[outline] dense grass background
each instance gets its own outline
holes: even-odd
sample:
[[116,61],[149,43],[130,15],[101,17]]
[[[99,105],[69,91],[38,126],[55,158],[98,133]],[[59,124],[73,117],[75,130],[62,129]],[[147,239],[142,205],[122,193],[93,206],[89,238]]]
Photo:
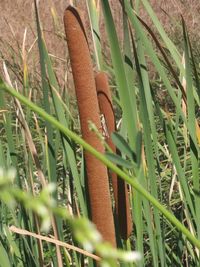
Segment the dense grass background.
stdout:
[[[35,5],[35,32],[37,48],[39,52],[40,66],[29,63],[33,51],[27,45],[27,38],[25,30],[23,41],[17,48],[1,40],[2,68],[0,91],[0,120],[1,128],[0,151],[0,166],[9,172],[1,171],[0,175],[1,205],[0,244],[0,266],[96,266],[91,257],[85,257],[75,249],[68,250],[63,246],[52,244],[48,241],[41,242],[38,238],[28,236],[24,233],[14,234],[15,228],[8,228],[12,225],[33,233],[48,235],[54,240],[58,240],[88,249],[103,258],[102,266],[136,266],[133,259],[130,264],[125,261],[129,256],[121,251],[137,250],[142,254],[142,260],[137,262],[137,266],[198,266],[200,245],[199,182],[199,153],[200,131],[198,124],[200,94],[198,48],[192,31],[190,40],[184,20],[170,21],[177,30],[181,37],[178,42],[173,33],[166,33],[148,0],[134,1],[134,11],[131,6],[133,1],[123,0],[124,7],[118,5],[119,19],[122,24],[119,36],[111,14],[112,8],[106,0],[100,1],[88,1],[85,7],[89,15],[91,53],[95,70],[103,70],[108,73],[118,124],[118,135],[113,135],[113,141],[121,152],[121,157],[101,155],[81,139],[76,100],[72,90],[73,86],[68,56],[57,59],[49,53],[42,31],[37,9]],[[117,233],[119,251],[115,251],[107,244],[102,244],[98,234],[93,227],[86,219],[88,215],[85,185],[85,170],[82,147],[89,151],[115,172],[130,185],[130,198],[134,228],[129,240],[123,241]],[[67,71],[63,73],[64,77],[55,77],[57,60],[63,62]],[[65,37],[62,28],[55,28],[55,32],[64,41]],[[55,26],[58,18],[53,11]],[[16,175],[9,169],[15,167]]]

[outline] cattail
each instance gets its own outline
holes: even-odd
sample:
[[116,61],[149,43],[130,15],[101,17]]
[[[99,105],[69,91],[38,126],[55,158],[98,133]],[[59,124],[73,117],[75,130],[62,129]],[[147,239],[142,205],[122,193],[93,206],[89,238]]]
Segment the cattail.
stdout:
[[[111,139],[111,135],[116,129],[115,118],[113,110],[111,95],[108,82],[107,75],[103,72],[99,72],[95,77],[97,93],[100,111],[103,121],[102,123],[105,124],[102,128],[104,129],[104,134],[107,142],[111,149],[116,153],[116,149]],[[114,194],[116,214],[117,219],[119,228],[120,234],[123,239],[127,239],[132,231],[132,223],[130,210],[130,206],[128,196],[128,192],[126,183],[122,180],[118,178],[116,174],[112,172],[111,175]]]
[[[92,64],[85,32],[79,13],[75,8],[69,6],[66,10],[64,16],[64,22],[67,42],[76,92],[79,111],[82,135],[83,139],[99,151],[99,152],[104,153],[104,148],[101,142],[94,132],[89,131],[88,121],[92,121],[99,130],[101,126],[97,96],[94,76]],[[87,175],[87,184],[89,197],[91,216],[92,221],[96,224],[97,228],[100,232],[105,240],[109,241],[112,245],[116,246],[114,222],[113,217],[111,199],[109,189],[109,183],[107,169],[101,162],[88,152],[84,151]]]

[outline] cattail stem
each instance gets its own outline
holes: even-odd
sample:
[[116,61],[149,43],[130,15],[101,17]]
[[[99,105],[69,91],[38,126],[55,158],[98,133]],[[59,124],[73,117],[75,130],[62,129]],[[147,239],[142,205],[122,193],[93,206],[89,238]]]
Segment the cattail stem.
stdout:
[[[89,131],[88,121],[92,121],[98,129],[101,129],[101,124],[99,114],[99,110],[96,91],[93,69],[86,36],[80,16],[77,10],[70,6],[66,10],[64,16],[64,22],[67,42],[73,75],[77,99],[79,111],[81,128],[83,139],[95,148],[100,152],[104,153],[104,148],[101,142],[94,132]],[[111,199],[109,189],[109,184],[107,172],[107,168],[98,160],[88,152],[84,152],[85,162],[86,162],[87,180],[87,184],[89,195],[91,218],[95,224],[105,240],[109,241],[112,245],[116,246],[114,223],[112,211]]]
[[[95,76],[97,94],[101,116],[103,116],[103,124],[105,121],[105,125],[101,126],[104,130],[105,128],[104,133],[105,137],[108,144],[115,154],[116,152],[116,148],[113,143],[111,139],[111,135],[116,129],[114,112],[113,111],[112,100],[107,77],[106,73],[100,72]],[[116,214],[117,219],[119,228],[120,234],[123,239],[127,239],[132,231],[132,223],[130,209],[130,205],[128,197],[128,192],[126,183],[122,180],[118,178],[116,174],[112,172],[111,175],[114,194]]]

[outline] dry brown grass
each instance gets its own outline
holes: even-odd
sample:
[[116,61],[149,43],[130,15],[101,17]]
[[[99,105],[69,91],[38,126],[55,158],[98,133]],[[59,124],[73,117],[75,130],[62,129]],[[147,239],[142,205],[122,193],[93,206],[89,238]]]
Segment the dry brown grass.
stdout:
[[[198,0],[171,0],[167,1],[163,0],[155,1],[157,0],[150,0],[151,5],[152,3],[153,8],[164,27],[167,32],[178,45],[179,45],[180,42],[182,37],[182,33],[180,25],[181,16],[181,14],[186,22],[191,39],[194,45],[198,43],[199,45],[200,38],[200,34],[198,30],[198,26],[200,22],[200,1]],[[145,17],[145,13],[141,12],[143,17]],[[151,22],[148,20],[150,26],[152,26]]]
[[[27,0],[1,0],[0,7],[1,7],[0,26],[0,74],[2,71],[2,61],[6,60],[11,63],[13,69],[15,65],[17,69],[22,67],[22,63],[19,59],[19,48],[22,48],[23,39],[25,28],[27,28],[26,49],[28,52],[36,37],[35,16],[34,12],[33,1]],[[155,11],[162,22],[166,30],[174,39],[177,44],[181,36],[181,29],[176,25],[175,21],[179,21],[181,12],[186,21],[189,29],[190,35],[194,45],[198,50],[199,39],[200,35],[197,29],[200,22],[200,0],[158,0],[150,0]],[[71,80],[69,71],[69,66],[66,61],[67,59],[67,54],[65,42],[62,38],[55,34],[55,30],[51,13],[51,7],[54,7],[58,15],[59,29],[62,34],[64,32],[63,25],[63,13],[70,1],[68,0],[48,0],[44,1],[40,1],[40,15],[49,52],[53,55],[54,65],[57,74],[61,85],[64,85],[67,76]],[[39,67],[39,63],[37,49],[37,44],[36,42],[28,56],[28,65],[36,74]],[[122,20],[118,0],[111,0],[113,12],[120,39],[122,38],[121,27]],[[86,25],[89,35],[89,26],[86,8],[85,0],[79,0],[81,1],[76,1],[78,6],[82,11],[86,20]],[[143,10],[141,10],[141,16],[151,26],[151,22]],[[103,39],[104,46],[106,46],[105,40]]]

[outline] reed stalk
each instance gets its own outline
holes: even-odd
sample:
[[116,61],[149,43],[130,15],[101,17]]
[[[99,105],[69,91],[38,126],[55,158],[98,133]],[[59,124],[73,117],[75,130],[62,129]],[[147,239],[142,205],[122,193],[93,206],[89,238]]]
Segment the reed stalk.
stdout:
[[[104,154],[104,148],[101,142],[94,132],[90,131],[88,123],[90,121],[94,123],[98,129],[101,129],[101,125],[94,76],[90,53],[84,28],[81,18],[77,10],[74,7],[70,6],[66,10],[64,16],[64,22],[67,42],[71,64],[75,87],[80,119],[81,128],[83,139],[100,152]],[[114,223],[112,211],[111,198],[109,190],[109,185],[107,169],[101,162],[88,152],[84,151],[85,162],[86,164],[87,179],[86,183],[88,188],[89,198],[89,203],[91,215],[91,220],[93,221],[105,240],[109,241],[111,244],[116,245]]]
[[[111,134],[116,130],[116,126],[114,113],[112,103],[111,93],[109,87],[109,85],[106,73],[100,72],[96,74],[95,80],[96,82],[96,87],[99,105],[100,111],[102,117],[102,121],[104,132],[105,139],[112,151],[116,154],[116,148],[111,139]],[[117,177],[116,173],[111,172],[111,176],[114,195],[115,203],[115,208],[116,216],[120,234],[122,238],[127,240],[132,231],[132,222],[130,210],[130,206],[128,192],[126,183],[122,180]]]

